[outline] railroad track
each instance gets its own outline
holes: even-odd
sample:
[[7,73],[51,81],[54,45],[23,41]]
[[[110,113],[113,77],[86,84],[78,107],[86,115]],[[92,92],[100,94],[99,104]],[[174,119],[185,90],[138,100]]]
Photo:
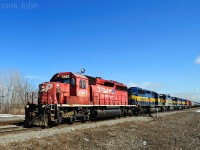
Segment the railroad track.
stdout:
[[26,130],[26,128],[24,128],[16,126],[7,126],[9,127],[0,128],[0,136],[4,134],[16,132],[24,130]]
[[0,127],[8,125],[18,125],[18,126],[22,125],[24,121],[22,120],[2,120],[4,121],[0,120]]
[[[48,127],[43,129],[40,127],[24,128],[23,129],[23,124],[22,122],[18,122],[18,124],[15,120],[14,122],[10,123],[12,122],[6,123],[4,122],[0,122],[0,136],[2,136],[8,134],[16,134],[24,132],[35,131],[43,130],[48,129],[50,128]],[[130,116],[126,116],[126,117],[117,118],[111,119],[112,118],[102,119],[86,121],[86,122],[82,124],[89,124],[102,121],[102,122],[105,121],[110,120],[108,119],[115,120],[119,120],[127,117],[127,118]],[[75,126],[83,123],[79,122],[75,122],[72,124],[62,123],[57,126],[52,127],[52,129],[55,128],[55,129],[58,128],[62,128],[68,126],[70,127]],[[157,114],[166,114],[175,112],[179,112],[180,111],[166,111],[164,112],[160,112]],[[148,114],[139,114],[141,115],[136,117],[148,117]],[[197,109],[198,108],[194,108],[190,109],[190,111],[193,111]],[[184,109],[186,110],[181,110],[180,112],[184,112],[188,110],[189,109]],[[156,113],[151,113],[155,116]],[[131,117],[135,117],[136,116],[131,116]],[[13,123],[15,124],[17,125],[13,125]]]
[[24,128],[21,126],[12,126],[14,127],[9,127],[1,128],[0,131],[0,136],[3,136],[9,134],[16,134],[24,132],[37,131],[41,130],[41,128],[40,127],[28,128]]

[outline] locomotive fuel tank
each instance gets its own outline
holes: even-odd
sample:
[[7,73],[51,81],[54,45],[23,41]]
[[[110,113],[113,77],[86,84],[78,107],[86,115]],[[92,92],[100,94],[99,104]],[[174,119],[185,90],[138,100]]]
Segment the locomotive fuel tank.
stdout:
[[121,115],[121,109],[108,109],[104,110],[95,110],[94,115],[95,118],[97,119],[106,118],[110,118],[117,117]]

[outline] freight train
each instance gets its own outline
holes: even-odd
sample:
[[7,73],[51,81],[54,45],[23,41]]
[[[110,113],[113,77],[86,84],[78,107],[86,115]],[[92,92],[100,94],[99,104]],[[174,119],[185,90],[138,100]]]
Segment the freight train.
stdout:
[[39,85],[38,97],[37,104],[33,103],[28,100],[27,104],[25,107],[25,127],[38,126],[42,127],[55,125],[59,123],[64,122],[72,123],[76,121],[80,121],[84,122],[88,120],[104,118],[108,118],[124,116],[129,116],[136,115],[147,112],[149,110],[153,111],[155,110],[164,111],[168,110],[177,109],[190,108],[192,104],[190,100],[183,99],[176,97],[172,97],[166,94],[159,94],[153,91],[142,89],[143,88],[133,87],[128,88],[125,84],[116,81],[110,80],[106,80],[99,77],[95,77],[84,75],[79,73],[65,72],[55,74],[51,79],[50,82],[45,82]]

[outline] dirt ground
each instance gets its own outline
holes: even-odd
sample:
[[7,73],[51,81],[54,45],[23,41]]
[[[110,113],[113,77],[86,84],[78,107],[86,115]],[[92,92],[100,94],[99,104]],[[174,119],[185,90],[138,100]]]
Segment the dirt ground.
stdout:
[[5,145],[1,145],[1,150],[6,149],[21,149],[19,150],[27,149],[31,150],[50,149],[55,150],[53,149],[82,150],[117,150],[115,149],[124,150],[132,150],[149,149],[156,150],[154,149],[163,150],[163,149],[168,150],[172,149],[175,150],[200,150],[200,113],[193,111],[185,111],[185,112],[164,116],[151,118],[153,120],[146,122],[125,122],[118,124],[110,126],[105,125],[97,128],[84,129],[80,130],[72,131],[66,134],[60,134],[39,139],[35,139],[29,140],[25,142],[18,142],[12,143]]

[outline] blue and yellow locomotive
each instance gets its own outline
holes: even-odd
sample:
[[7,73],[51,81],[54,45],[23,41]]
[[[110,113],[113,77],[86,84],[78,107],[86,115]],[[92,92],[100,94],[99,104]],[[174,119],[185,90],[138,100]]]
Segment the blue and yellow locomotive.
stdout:
[[137,107],[139,112],[146,112],[150,108],[151,111],[163,111],[176,110],[188,108],[190,107],[189,100],[184,99],[176,97],[173,97],[168,94],[159,94],[156,92],[144,89],[137,87],[130,87],[128,90],[129,104],[134,105]]
[[173,102],[173,98],[168,94],[160,94],[159,97],[161,102],[163,106],[164,107],[162,107],[164,111],[166,111],[173,110],[176,105],[174,100]]
[[129,103],[135,105],[139,108],[139,111],[144,112],[148,111],[149,106],[151,109],[151,111],[155,111],[156,109],[154,108],[158,108],[159,112],[160,111],[162,110],[162,106],[163,106],[162,102],[160,101],[159,94],[153,91],[148,90],[137,87],[131,87],[128,89]]

